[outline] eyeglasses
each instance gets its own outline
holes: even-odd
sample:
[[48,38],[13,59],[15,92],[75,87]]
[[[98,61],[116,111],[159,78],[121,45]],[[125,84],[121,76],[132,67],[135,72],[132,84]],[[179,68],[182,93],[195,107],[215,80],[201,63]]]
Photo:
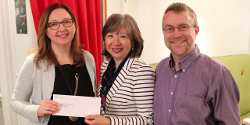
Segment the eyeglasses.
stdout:
[[47,24],[47,28],[48,27],[52,30],[57,30],[60,26],[61,23],[64,27],[68,27],[72,26],[75,21],[72,19],[66,19],[68,20],[64,20],[61,22],[51,22]]
[[163,30],[164,32],[169,33],[173,33],[175,30],[176,27],[178,30],[179,31],[185,31],[191,27],[195,27],[196,26],[185,25],[181,25],[177,27],[169,26],[165,27]]

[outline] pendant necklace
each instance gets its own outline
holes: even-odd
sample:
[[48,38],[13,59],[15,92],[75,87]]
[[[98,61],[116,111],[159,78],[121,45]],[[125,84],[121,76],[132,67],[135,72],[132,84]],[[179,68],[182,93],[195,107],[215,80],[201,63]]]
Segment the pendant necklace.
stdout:
[[[76,85],[75,89],[74,96],[76,96],[78,89],[78,82],[79,76],[77,72],[76,65],[73,64],[75,68],[75,73]],[[59,66],[59,67],[66,81],[70,91],[71,95],[73,95],[70,85],[62,69],[60,65]],[[69,119],[72,121],[77,121],[78,119],[78,117],[70,116],[69,115]]]

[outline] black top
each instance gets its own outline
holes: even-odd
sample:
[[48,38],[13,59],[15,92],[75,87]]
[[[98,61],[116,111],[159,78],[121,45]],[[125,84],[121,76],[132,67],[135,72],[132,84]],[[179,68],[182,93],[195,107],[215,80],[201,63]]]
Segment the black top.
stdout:
[[[89,96],[94,97],[93,87],[91,81],[90,77],[87,70],[86,65],[82,66],[84,67],[79,67],[76,69],[74,65],[66,64],[65,65],[61,65],[61,67],[70,85],[72,92],[72,94],[71,93],[66,81],[59,67],[60,66],[55,66],[55,78],[54,89],[52,93],[51,99],[53,100],[53,94],[59,94],[68,95],[73,95],[75,90],[76,83],[75,74],[75,69],[79,76],[78,87],[78,91],[76,95],[77,96]],[[84,122],[84,118],[79,117],[77,121],[74,122],[70,120],[68,116],[57,116],[51,115],[49,120],[48,125],[88,125]]]

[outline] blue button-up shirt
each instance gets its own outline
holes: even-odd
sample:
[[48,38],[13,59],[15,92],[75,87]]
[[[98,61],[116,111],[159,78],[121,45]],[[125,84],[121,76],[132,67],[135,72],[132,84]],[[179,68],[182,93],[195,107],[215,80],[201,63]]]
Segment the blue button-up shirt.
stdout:
[[174,61],[171,56],[162,60],[158,65],[156,69],[156,81],[154,97],[154,119],[155,125],[240,125],[240,113],[238,105],[240,96],[239,94],[239,90],[235,81],[229,70],[221,63],[205,55],[200,53],[198,45],[194,50],[180,61],[178,65],[178,71],[175,71],[172,65]]

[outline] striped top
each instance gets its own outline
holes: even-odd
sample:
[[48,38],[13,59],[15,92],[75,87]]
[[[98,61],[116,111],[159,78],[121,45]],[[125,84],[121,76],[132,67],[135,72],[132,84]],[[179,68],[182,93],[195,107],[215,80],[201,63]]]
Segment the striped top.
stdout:
[[[106,117],[110,118],[111,125],[153,125],[153,99],[155,79],[155,73],[153,69],[148,65],[144,62],[138,58],[129,58],[124,65],[113,84],[109,91],[107,95],[106,102],[106,111],[102,110],[101,114]],[[101,68],[101,77],[107,68],[110,61],[103,61]],[[97,90],[99,96],[100,94],[101,80]]]

